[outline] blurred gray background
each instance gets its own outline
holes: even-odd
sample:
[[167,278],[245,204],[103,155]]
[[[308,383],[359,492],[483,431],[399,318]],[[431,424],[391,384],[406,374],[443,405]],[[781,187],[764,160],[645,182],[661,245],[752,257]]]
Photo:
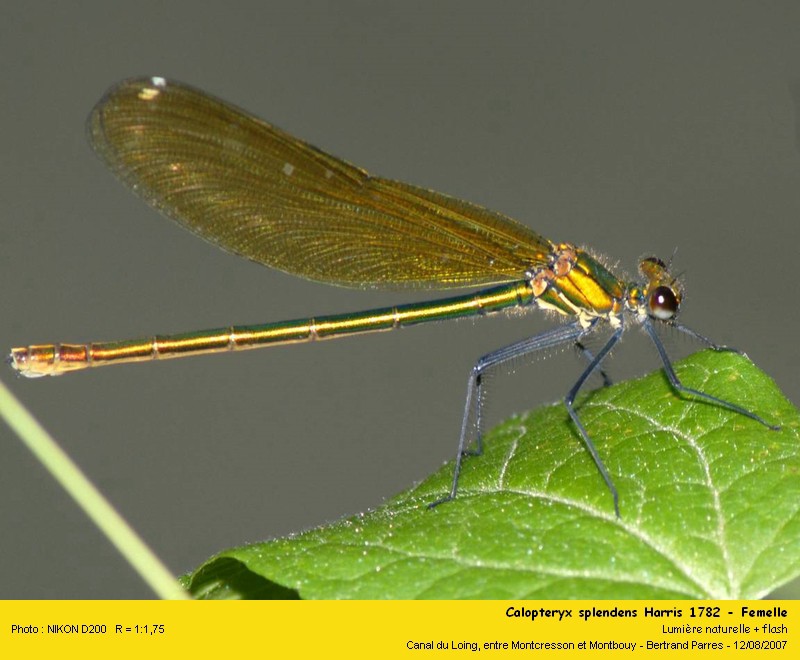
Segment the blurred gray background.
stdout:
[[[1,349],[38,342],[103,340],[294,318],[414,301],[414,292],[357,292],[308,283],[225,254],[164,219],[117,183],[90,151],[83,134],[84,117],[110,84],[132,75],[159,74],[204,88],[373,173],[440,190],[507,213],[550,238],[590,246],[630,274],[642,254],[672,255],[688,286],[682,321],[716,340],[745,349],[795,403],[800,402],[797,287],[800,187],[797,102],[800,97],[800,4],[710,2],[309,2],[290,0],[261,2],[7,3],[0,10],[0,259]],[[523,318],[440,324],[340,341],[108,369],[31,382],[0,374],[176,573],[191,569],[219,549],[297,531],[373,507],[430,473],[454,455],[468,371],[479,354],[552,326],[552,320],[533,313]],[[0,429],[0,598],[146,598],[152,595],[4,425]],[[582,365],[569,351],[496,381],[492,420],[562,397]],[[658,358],[639,333],[632,331],[608,368],[618,380],[657,369]],[[677,337],[672,345],[678,358],[698,347]]]

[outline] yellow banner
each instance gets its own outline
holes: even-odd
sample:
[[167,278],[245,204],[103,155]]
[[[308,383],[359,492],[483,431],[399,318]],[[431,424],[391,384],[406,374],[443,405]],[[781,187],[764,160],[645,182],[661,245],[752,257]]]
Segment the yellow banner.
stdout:
[[552,656],[618,657],[622,652],[637,657],[675,657],[742,658],[741,652],[767,652],[767,657],[797,657],[800,607],[796,601],[478,601],[467,602],[371,601],[168,602],[164,601],[0,601],[0,653],[7,658],[58,657],[77,653],[83,658],[168,658],[241,653],[280,657],[295,657],[308,654],[340,654],[352,658],[464,657],[472,653],[497,658],[538,654]]

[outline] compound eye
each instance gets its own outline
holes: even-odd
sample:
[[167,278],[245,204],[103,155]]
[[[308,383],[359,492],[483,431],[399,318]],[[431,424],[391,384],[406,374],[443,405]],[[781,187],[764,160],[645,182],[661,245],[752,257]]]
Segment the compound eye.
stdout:
[[651,317],[664,321],[672,319],[678,311],[679,303],[674,291],[670,287],[664,286],[659,286],[652,291],[649,295],[648,301],[649,313]]

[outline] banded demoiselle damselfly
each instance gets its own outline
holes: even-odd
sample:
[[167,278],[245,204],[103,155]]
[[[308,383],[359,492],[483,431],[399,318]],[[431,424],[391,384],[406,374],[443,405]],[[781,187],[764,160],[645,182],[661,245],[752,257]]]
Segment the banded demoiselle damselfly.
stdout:
[[[776,429],[753,411],[682,384],[655,329],[663,323],[697,339],[716,350],[729,350],[677,322],[683,288],[666,263],[652,256],[639,261],[640,282],[625,282],[584,249],[548,240],[506,216],[430,190],[375,177],[197,89],[158,77],[125,80],[110,89],[91,112],[87,126],[93,148],[120,180],[156,208],[196,234],[230,252],[307,279],[346,287],[444,289],[486,286],[482,291],[432,301],[327,316],[121,341],[80,344],[57,343],[14,348],[8,357],[12,367],[24,376],[58,375],[90,367],[244,349],[345,336],[455,318],[472,317],[518,308],[550,310],[570,319],[564,325],[481,356],[470,372],[451,491],[432,506],[455,498],[463,456],[482,452],[483,382],[487,374],[520,356],[567,344],[576,345],[589,362],[565,398],[566,407],[613,499],[615,512],[619,516],[618,491],[573,403],[588,378],[597,371],[628,326],[639,325],[653,341],[673,389],[722,407]],[[604,324],[611,329],[610,339],[593,355],[581,341]]]

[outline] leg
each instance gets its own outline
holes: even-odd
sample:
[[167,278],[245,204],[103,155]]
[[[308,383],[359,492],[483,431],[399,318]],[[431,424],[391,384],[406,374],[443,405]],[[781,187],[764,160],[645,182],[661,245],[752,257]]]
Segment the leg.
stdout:
[[743,352],[735,348],[717,344],[708,338],[692,329],[676,322],[669,323],[670,326],[700,341],[716,351],[728,351],[743,354]]
[[620,326],[593,359],[570,390],[565,398],[565,404],[570,416],[580,433],[586,447],[595,463],[609,490],[613,499],[615,513],[618,519],[620,515],[618,501],[618,492],[608,471],[597,451],[589,435],[580,419],[573,405],[575,399],[579,391],[586,381],[599,366],[621,337],[625,327]]
[[[593,360],[594,356],[591,351],[580,341],[576,341],[575,344],[576,347],[582,354],[587,360],[590,364]],[[603,369],[599,369],[598,371],[603,380],[603,387],[610,387],[613,383],[611,379]]]
[[[469,377],[465,407],[452,483],[449,494],[429,504],[429,509],[455,498],[464,455],[482,453],[482,377],[504,363],[519,357],[564,344],[575,342],[590,329],[585,329],[577,322],[556,328],[552,330],[510,345],[481,357],[472,369]],[[471,452],[468,448],[472,443],[474,433],[475,449]],[[474,432],[471,432],[470,420],[474,420]]]
[[[645,319],[642,324],[656,348],[663,364],[666,374],[673,388],[680,393],[690,395],[727,409],[752,419],[773,430],[779,430],[780,426],[770,424],[760,416],[740,406],[692,388],[683,385],[675,372],[661,340],[658,336],[649,319]],[[701,335],[683,326],[676,326],[681,330],[704,341],[716,350],[731,350],[737,352],[736,350],[717,346]]]

